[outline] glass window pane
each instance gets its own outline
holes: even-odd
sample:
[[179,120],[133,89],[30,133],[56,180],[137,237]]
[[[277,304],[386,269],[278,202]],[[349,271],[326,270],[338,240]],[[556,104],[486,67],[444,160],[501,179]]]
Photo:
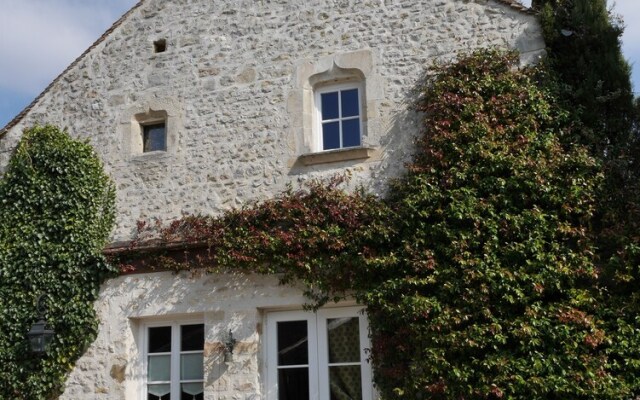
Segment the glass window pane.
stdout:
[[161,355],[159,356],[149,356],[148,361],[148,381],[152,382],[155,381],[170,381],[170,355]]
[[354,362],[360,362],[360,356],[359,327],[359,321],[357,317],[329,319],[327,321],[329,355],[329,363]]
[[180,373],[181,380],[198,380],[203,379],[203,353],[198,353],[196,354],[185,354],[181,355],[181,375]]
[[342,366],[338,367],[329,367],[330,400],[362,399],[361,373],[360,366]]
[[147,400],[170,400],[170,384],[157,384],[155,385],[148,385],[147,391],[148,393]]
[[323,150],[335,149],[340,148],[340,139],[339,124],[341,123],[337,122],[325,123],[322,125],[323,131]]
[[195,351],[204,349],[204,324],[198,324],[196,325],[185,325],[181,326],[181,351]]
[[322,93],[321,96],[321,102],[322,120],[325,120],[339,118],[339,111],[338,92]]
[[278,400],[309,400],[309,375],[308,368],[292,368],[288,369],[278,369]]
[[359,115],[358,89],[349,89],[341,92],[341,97],[342,117],[350,117]]
[[308,350],[307,327],[307,321],[282,321],[277,323],[277,337],[278,359],[278,365],[304,365],[308,364]]
[[342,122],[343,134],[343,147],[349,147],[360,146],[360,123],[359,119],[350,119]]
[[182,383],[181,386],[181,400],[204,400],[203,393],[203,383]]
[[166,151],[166,137],[165,133],[166,131],[164,122],[163,124],[159,124],[143,126],[143,152],[158,151]]
[[149,342],[148,353],[171,352],[171,326],[166,327],[155,327],[149,328],[148,332]]

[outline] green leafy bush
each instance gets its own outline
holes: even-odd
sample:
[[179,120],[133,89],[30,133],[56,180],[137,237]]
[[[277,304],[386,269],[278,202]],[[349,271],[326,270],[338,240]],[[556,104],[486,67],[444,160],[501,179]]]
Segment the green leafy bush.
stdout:
[[534,0],[533,5],[538,9],[549,56],[548,67],[562,84],[561,99],[572,108],[572,116],[583,124],[573,135],[563,137],[564,141],[575,141],[587,145],[593,156],[601,160],[606,177],[597,195],[597,210],[592,223],[591,234],[596,244],[595,259],[600,270],[597,316],[604,324],[610,346],[607,350],[612,373],[624,380],[636,397],[640,392],[640,306],[640,268],[640,159],[640,114],[638,99],[633,99],[629,65],[621,52],[621,38],[624,26],[620,17],[612,14],[610,6],[605,0]]
[[632,87],[630,79],[631,70],[621,51],[621,38],[624,27],[622,20],[611,12],[606,0],[533,0],[533,5],[538,11],[549,56],[547,60],[550,68],[562,84],[561,98],[583,124],[569,138],[588,147],[595,156],[604,158],[610,163],[614,163],[625,157],[624,153],[631,138],[632,126],[635,116]]
[[[0,182],[0,399],[48,399],[57,397],[64,383],[64,379],[78,358],[93,340],[97,330],[97,321],[93,307],[100,285],[112,271],[101,254],[114,222],[114,185],[104,173],[101,163],[89,144],[71,139],[66,133],[52,126],[44,126],[26,130]],[[46,315],[49,324],[56,332],[45,356],[30,355],[26,334],[37,315],[36,300],[41,293],[47,310]]]
[[559,138],[572,132],[567,113],[556,104],[539,70],[517,70],[517,55],[492,52],[472,55],[440,70],[432,85],[427,86],[419,108],[425,113],[424,132],[406,178],[395,189],[394,207],[400,211],[402,245],[399,251],[398,277],[367,294],[375,346],[373,355],[383,393],[395,392],[398,398],[461,399],[505,398],[514,399],[619,399],[630,393],[624,383],[610,372],[610,361],[606,354],[609,339],[602,322],[595,317],[598,271],[594,263],[595,249],[588,233],[595,204],[595,194],[602,179],[599,164],[580,146],[562,145]]
[[[383,243],[390,242],[395,235],[391,210],[375,196],[359,191],[347,193],[340,189],[348,176],[337,176],[329,181],[309,181],[297,190],[290,189],[273,199],[230,211],[221,216],[189,216],[166,226],[140,223],[139,230],[140,237],[159,237],[162,241],[161,247],[177,243],[186,245],[187,249],[179,252],[177,257],[172,258],[157,252],[128,255],[120,259],[122,270],[130,269],[127,258],[147,258],[146,263],[157,268],[184,269],[204,267],[214,272],[230,269],[281,275],[282,283],[300,282],[307,286],[306,294],[318,306],[331,299],[337,300],[353,293],[354,288],[370,287],[372,275],[381,277],[379,267]],[[194,250],[198,245],[207,247],[206,251]]]

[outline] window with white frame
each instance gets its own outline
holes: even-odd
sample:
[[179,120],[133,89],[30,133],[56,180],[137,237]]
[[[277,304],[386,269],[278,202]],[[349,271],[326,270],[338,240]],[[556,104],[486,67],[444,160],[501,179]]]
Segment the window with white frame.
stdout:
[[143,398],[150,400],[167,400],[171,399],[192,400],[202,400],[204,396],[203,384],[204,380],[203,365],[204,335],[204,323],[161,323],[145,324],[144,329],[144,341],[145,355],[144,359],[146,375]]
[[318,125],[318,148],[323,151],[361,146],[362,125],[361,96],[361,91],[359,86],[351,84],[327,87],[316,91],[316,104]]
[[357,400],[372,400],[373,390],[371,370],[365,350],[368,346],[368,333],[367,320],[361,307],[347,307],[343,308],[323,309],[314,313],[299,311],[273,312],[266,315],[266,330],[267,400]]

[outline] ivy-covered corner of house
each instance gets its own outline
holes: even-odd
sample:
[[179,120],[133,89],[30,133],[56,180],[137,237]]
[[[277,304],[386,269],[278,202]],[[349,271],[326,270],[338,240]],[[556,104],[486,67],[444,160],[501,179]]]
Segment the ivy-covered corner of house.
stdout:
[[[66,132],[52,126],[38,126],[25,131],[0,182],[0,397],[8,399],[55,399],[62,389],[67,375],[95,337],[98,323],[93,306],[101,284],[114,271],[105,261],[102,252],[114,223],[115,213],[115,194],[114,185],[104,172],[102,163],[88,143],[72,139]],[[49,326],[56,331],[45,355],[35,355],[30,352],[26,334],[38,316],[37,301],[41,295]]]
[[486,50],[439,69],[436,78],[424,88],[419,108],[424,114],[424,133],[417,144],[417,152],[405,178],[396,186],[392,203],[400,215],[402,244],[396,251],[398,276],[368,293],[378,383],[389,398],[474,399],[623,398],[628,388],[609,371],[604,332],[599,321],[593,317],[598,274],[593,256],[595,249],[588,233],[595,206],[595,194],[602,180],[601,165],[583,146],[562,144],[559,138],[575,129],[575,123],[554,98],[554,83],[541,68],[517,69],[518,55]]

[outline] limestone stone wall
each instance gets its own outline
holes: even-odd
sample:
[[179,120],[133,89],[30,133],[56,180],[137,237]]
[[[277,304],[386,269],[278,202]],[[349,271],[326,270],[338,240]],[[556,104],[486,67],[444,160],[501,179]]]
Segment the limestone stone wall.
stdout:
[[[262,356],[262,327],[265,310],[300,308],[305,301],[299,290],[278,285],[275,277],[247,275],[213,275],[185,272],[176,274],[169,271],[125,276],[111,280],[102,290],[96,308],[100,321],[98,338],[78,363],[66,383],[66,389],[61,399],[66,400],[102,399],[131,400],[140,399],[144,382],[141,356],[144,352],[140,345],[143,323],[150,321],[178,322],[196,319],[205,323],[205,399],[228,399],[255,400],[262,399],[262,378],[264,369]],[[237,341],[232,362],[225,362],[222,343],[230,329]]]
[[[61,75],[18,123],[10,127],[0,142],[0,174],[25,127],[44,122],[66,127],[74,137],[87,138],[100,155],[117,186],[118,218],[112,241],[131,239],[138,219],[161,218],[164,222],[187,213],[216,214],[228,208],[271,197],[293,182],[351,171],[354,184],[383,195],[389,178],[398,176],[411,153],[419,118],[411,109],[416,84],[434,60],[449,61],[462,51],[489,46],[518,48],[525,63],[542,55],[544,46],[535,17],[493,0],[145,0],[109,34]],[[264,311],[300,307],[305,302],[300,290],[278,286],[276,277],[158,272],[120,277],[105,283],[96,306],[101,321],[98,339],[78,363],[68,381],[63,399],[138,399],[145,371],[141,370],[139,335],[141,324],[159,319],[169,321],[195,317],[204,321],[206,332],[205,361],[205,399],[262,399],[262,325]],[[355,151],[314,154],[313,91],[320,84],[360,79],[363,90],[363,148]],[[169,145],[166,152],[140,153],[140,121],[145,115],[166,117]],[[228,365],[221,360],[220,343],[230,328],[239,341],[237,359]],[[154,53],[154,41],[166,40],[165,52]]]
[[[354,183],[383,194],[388,178],[397,176],[410,155],[418,118],[410,109],[416,84],[433,60],[451,60],[458,52],[486,46],[517,47],[526,63],[534,59],[544,50],[540,30],[535,17],[493,0],[170,0],[145,0],[125,20],[62,75],[21,120],[0,141],[0,173],[4,167],[23,129],[37,123],[50,123],[65,127],[75,136],[89,139],[104,161],[108,172],[117,183],[118,219],[113,241],[131,239],[137,220],[157,217],[166,221],[186,213],[218,213],[226,209],[273,196],[288,184],[313,177],[324,177],[351,169]],[[365,109],[363,146],[367,148],[364,158],[350,158],[340,154],[326,161],[300,157],[313,152],[313,106],[310,96],[319,79],[338,80],[347,73],[354,73],[364,80]],[[168,151],[142,154],[135,148],[140,130],[135,117],[153,111],[166,113],[169,132]],[[166,51],[155,54],[153,42],[166,40]]]

